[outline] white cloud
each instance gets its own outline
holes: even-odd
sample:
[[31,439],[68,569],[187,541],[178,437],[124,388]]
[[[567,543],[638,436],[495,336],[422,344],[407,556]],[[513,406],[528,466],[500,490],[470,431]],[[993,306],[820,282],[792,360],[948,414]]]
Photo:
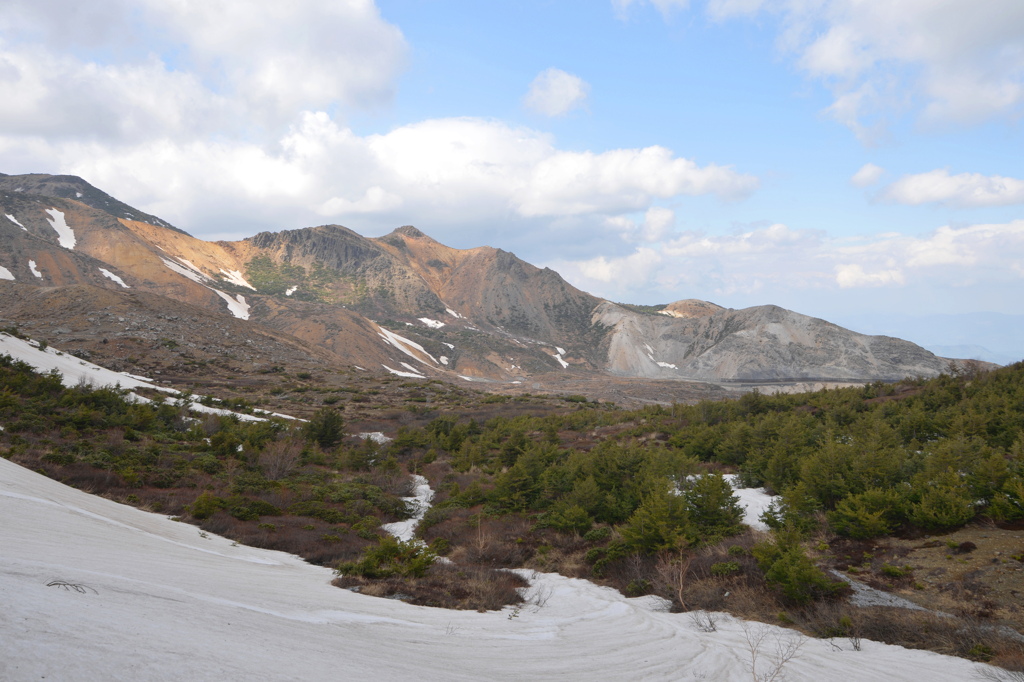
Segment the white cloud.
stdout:
[[770,3],[759,0],[709,0],[708,15],[720,20],[769,12],[780,20],[779,46],[785,51],[795,54],[800,67],[810,75],[824,81],[833,91],[835,100],[828,112],[863,136],[870,136],[875,126],[869,123],[873,117],[890,115],[918,105],[920,116],[929,121],[970,123],[993,117],[1018,118],[1024,105],[1024,4],[1016,0],[989,0],[972,4],[955,0],[914,0],[902,2],[865,2],[861,0],[781,0]]
[[1001,176],[987,176],[976,173],[963,173],[951,176],[946,168],[928,172],[904,176],[884,189],[880,196],[884,200],[896,203],[915,205],[937,203],[959,208],[997,206],[1024,204],[1024,180]]
[[589,84],[577,76],[555,68],[548,68],[540,73],[531,83],[524,101],[526,107],[541,114],[552,117],[561,116],[573,110],[584,106],[589,93]]
[[867,163],[860,168],[851,178],[850,182],[857,187],[866,187],[874,184],[878,182],[884,173],[883,168],[871,163]]
[[576,261],[564,260],[548,263],[577,286],[614,300],[668,301],[688,297],[715,299],[756,294],[765,302],[777,302],[798,297],[821,297],[847,290],[872,290],[893,292],[913,286],[940,297],[952,287],[980,286],[979,290],[1008,291],[1010,299],[1024,277],[1024,219],[1008,223],[941,228],[920,237],[886,232],[852,240],[831,238],[819,231],[795,230],[779,223],[729,235],[708,235],[689,231],[661,244],[659,248],[640,246],[627,256],[604,255]]
[[[142,0],[137,3],[101,0],[85,5],[62,0],[12,1],[0,17],[0,128],[8,134],[107,138],[130,142],[143,138],[199,139],[212,134],[230,138],[274,137],[303,110],[373,106],[389,99],[405,59],[406,45],[400,30],[382,20],[372,0],[341,0],[329,3],[307,0],[282,3],[271,0],[200,2],[196,0]],[[88,58],[77,55],[98,53],[103,58]]]
[[373,0],[292,0],[284,4],[278,0],[230,0],[218,3],[201,0],[146,0],[147,10],[186,45],[202,71],[225,79],[231,92],[249,105],[252,111],[268,111],[274,115],[274,123],[290,119],[298,109],[324,108],[335,102],[356,105],[374,104],[391,98],[394,79],[404,64],[406,44],[398,28],[382,20]]
[[860,264],[845,264],[835,266],[836,278],[836,283],[842,288],[867,287],[876,287],[904,284],[905,279],[901,270],[895,269],[883,270],[867,273]]
[[[0,135],[0,155],[10,158],[31,154],[66,172],[80,175],[120,198],[199,235],[246,236],[254,231],[358,218],[359,231],[391,229],[396,224],[417,223],[443,240],[487,224],[522,238],[532,230],[543,230],[547,240],[559,231],[557,220],[575,218],[578,232],[592,225],[606,225],[634,240],[658,240],[670,232],[674,224],[674,212],[655,203],[687,196],[712,195],[730,201],[756,190],[758,179],[715,164],[700,166],[661,147],[585,152],[559,150],[548,134],[491,120],[471,118],[435,119],[400,127],[384,135],[359,136],[322,113],[307,112],[274,146],[236,140],[176,140],[166,136],[129,144],[114,144],[102,139],[43,142],[36,138]],[[632,225],[629,229],[606,222],[618,216]],[[640,213],[645,217],[633,224],[628,217]]]

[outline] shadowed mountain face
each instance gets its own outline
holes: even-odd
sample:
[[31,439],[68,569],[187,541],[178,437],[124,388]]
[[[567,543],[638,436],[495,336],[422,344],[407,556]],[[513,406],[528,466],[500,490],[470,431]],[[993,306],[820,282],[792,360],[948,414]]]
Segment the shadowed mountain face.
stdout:
[[[319,361],[408,376],[484,382],[491,389],[564,382],[570,376],[581,390],[611,377],[720,382],[860,382],[939,374],[947,362],[913,344],[895,338],[863,336],[821,320],[771,306],[732,311],[704,301],[679,301],[653,311],[605,302],[571,286],[554,271],[535,267],[498,248],[451,249],[408,225],[380,238],[367,238],[338,225],[260,233],[239,242],[205,242],[131,207],[73,176],[0,176],[0,279],[46,289],[51,308],[62,295],[87,307],[114,295],[128,307],[144,293],[148,311],[164,299],[169,309],[184,304],[209,320],[232,320],[232,334],[261,336],[299,352],[315,352]],[[0,304],[0,316],[15,322],[33,316],[33,311],[6,294]],[[179,328],[182,335],[203,335],[206,322]],[[104,296],[83,294],[83,286],[105,291]]]

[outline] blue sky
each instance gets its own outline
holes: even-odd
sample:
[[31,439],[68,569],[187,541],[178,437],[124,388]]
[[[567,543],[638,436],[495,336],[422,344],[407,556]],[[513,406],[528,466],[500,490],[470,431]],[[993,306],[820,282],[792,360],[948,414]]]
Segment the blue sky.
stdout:
[[579,287],[614,300],[649,304],[696,297],[734,308],[770,303],[872,331],[871,316],[995,313],[1024,316],[1024,133],[1024,4],[1016,0],[813,0],[522,0],[486,3],[457,0],[263,0],[210,2],[145,0],[9,0],[0,13],[0,171],[72,173],[203,238],[240,238],[262,231],[338,222],[372,237],[411,223],[443,242],[463,249],[486,243],[555,269]]

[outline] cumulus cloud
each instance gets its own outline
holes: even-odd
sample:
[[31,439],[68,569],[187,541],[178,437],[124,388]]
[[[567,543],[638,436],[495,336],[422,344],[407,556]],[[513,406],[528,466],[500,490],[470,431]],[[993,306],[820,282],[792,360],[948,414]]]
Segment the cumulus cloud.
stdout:
[[550,117],[562,116],[573,110],[584,106],[589,93],[589,84],[577,76],[555,68],[548,68],[537,75],[530,85],[529,90],[523,101],[527,108]]
[[384,21],[371,0],[341,0],[329,3],[309,0],[282,3],[271,0],[226,0],[219,2],[144,0],[134,3],[112,0],[76,4],[65,0],[11,0],[0,17],[0,97],[5,103],[0,119],[4,132],[56,136],[94,136],[129,142],[144,136],[166,136],[181,140],[215,133],[228,137],[251,137],[262,130],[276,136],[301,110],[374,106],[389,99],[408,50],[400,30]]
[[828,112],[865,138],[872,134],[874,117],[890,115],[916,106],[924,121],[971,123],[993,117],[1018,118],[1024,106],[1024,3],[1014,0],[988,0],[982,3],[944,2],[863,2],[859,0],[782,0],[770,3],[759,0],[710,0],[706,10],[711,17],[722,20],[768,12],[780,21],[779,45],[783,51],[794,54],[800,67],[832,88],[835,99]]
[[890,202],[913,205],[935,203],[957,208],[968,208],[1024,204],[1024,180],[996,175],[988,176],[976,173],[963,173],[951,176],[947,169],[938,169],[924,173],[904,176],[881,191],[880,199]]
[[884,169],[872,163],[867,163],[858,170],[851,178],[850,182],[857,187],[866,187],[874,184],[879,181],[884,173]]
[[31,154],[112,192],[119,197],[199,235],[246,236],[258,230],[353,220],[359,230],[389,229],[398,223],[437,227],[434,235],[443,240],[486,224],[522,237],[540,229],[548,240],[559,231],[558,220],[572,218],[577,231],[599,224],[625,235],[631,241],[656,241],[672,231],[676,214],[656,202],[709,194],[730,201],[756,190],[758,178],[712,164],[701,166],[662,147],[586,152],[560,150],[549,135],[527,128],[479,118],[434,119],[399,127],[385,134],[360,136],[322,112],[306,112],[274,145],[234,140],[194,140],[183,142],[164,136],[123,145],[99,139],[45,142],[37,138],[0,136],[0,154],[9,159]]

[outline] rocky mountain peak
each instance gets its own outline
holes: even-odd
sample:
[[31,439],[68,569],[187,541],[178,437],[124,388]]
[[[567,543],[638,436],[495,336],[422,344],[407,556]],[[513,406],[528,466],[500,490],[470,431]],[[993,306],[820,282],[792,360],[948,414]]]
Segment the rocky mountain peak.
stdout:
[[713,303],[696,299],[685,299],[668,304],[660,313],[672,317],[688,319],[689,318],[698,318],[710,316],[726,309]]
[[432,239],[415,227],[411,225],[406,225],[395,229],[391,234],[394,235],[399,235],[416,239]]

